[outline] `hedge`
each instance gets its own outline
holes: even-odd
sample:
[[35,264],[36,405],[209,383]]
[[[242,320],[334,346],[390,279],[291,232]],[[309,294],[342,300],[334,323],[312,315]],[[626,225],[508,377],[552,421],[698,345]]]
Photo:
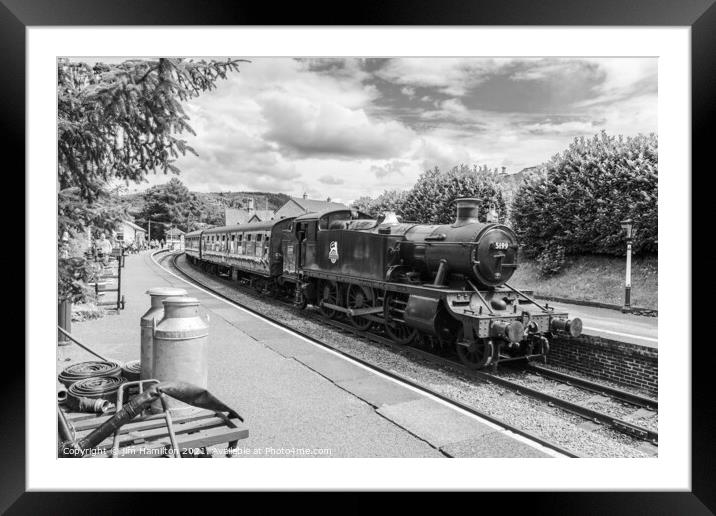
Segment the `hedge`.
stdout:
[[610,136],[603,132],[591,138],[576,138],[565,151],[556,155],[536,172],[526,177],[514,196],[511,207],[511,219],[527,257],[535,257],[561,246],[566,254],[594,254],[625,255],[625,234],[619,222],[631,217],[635,228],[633,250],[635,254],[657,253],[658,219],[658,148],[656,135],[639,135],[634,137]]

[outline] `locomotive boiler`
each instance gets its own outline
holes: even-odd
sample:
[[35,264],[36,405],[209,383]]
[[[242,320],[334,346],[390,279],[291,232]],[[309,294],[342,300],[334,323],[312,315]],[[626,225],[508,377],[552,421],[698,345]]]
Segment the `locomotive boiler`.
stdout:
[[416,344],[440,351],[454,350],[468,367],[478,368],[508,360],[547,357],[550,337],[556,333],[581,334],[581,321],[541,303],[507,284],[517,268],[518,243],[516,234],[506,225],[479,221],[477,199],[457,199],[455,223],[439,225],[402,223],[391,213],[377,219],[351,209],[340,209],[274,221],[217,228],[187,235],[187,253],[192,261],[202,263],[205,269],[229,274],[275,295],[291,296],[297,306],[315,305],[328,318],[344,317],[361,331],[381,331],[400,344]]
[[434,286],[442,286],[450,277],[471,280],[478,286],[488,289],[505,283],[512,275],[517,266],[516,262],[518,246],[516,234],[505,225],[481,223],[478,219],[478,202],[474,199],[457,199],[457,218],[452,225],[413,225],[404,233],[405,241],[400,244],[401,259],[404,264],[420,272],[424,280],[433,279]]

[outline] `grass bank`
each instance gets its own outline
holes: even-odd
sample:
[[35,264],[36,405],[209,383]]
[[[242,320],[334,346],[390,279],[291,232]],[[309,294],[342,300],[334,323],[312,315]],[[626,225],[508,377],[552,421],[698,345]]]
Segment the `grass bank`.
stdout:
[[[581,256],[579,257],[567,257],[564,267],[558,275],[547,277],[541,276],[536,263],[525,259],[520,260],[518,269],[509,283],[516,288],[532,290],[538,295],[550,296],[622,305],[624,300],[625,258],[605,256]],[[658,257],[635,257],[632,261],[632,289],[631,302],[632,306],[643,308],[658,309]]]

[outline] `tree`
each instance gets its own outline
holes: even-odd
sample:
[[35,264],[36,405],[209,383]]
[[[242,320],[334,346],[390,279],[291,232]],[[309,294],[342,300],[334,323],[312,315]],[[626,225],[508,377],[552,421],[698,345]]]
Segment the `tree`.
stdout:
[[177,178],[173,177],[168,183],[155,186],[147,190],[144,195],[144,208],[140,218],[145,221],[151,221],[158,224],[152,226],[152,234],[147,238],[164,239],[164,230],[169,226],[174,225],[185,231],[190,231],[194,226],[192,222],[196,223],[200,221],[203,212],[200,202],[195,194],[191,193],[185,185]]
[[398,215],[403,216],[403,205],[408,194],[407,191],[392,190],[390,191],[385,191],[375,199],[367,196],[360,197],[353,202],[351,206],[355,209],[369,214],[372,216],[377,217],[388,211],[394,212]]
[[72,63],[65,59],[58,60],[58,149],[60,190],[78,186],[81,197],[92,201],[109,179],[118,178],[127,181],[140,182],[148,171],[180,172],[173,163],[180,154],[197,153],[182,139],[175,136],[186,132],[194,134],[181,103],[214,88],[219,78],[226,78],[227,72],[238,69],[238,61],[199,61],[162,58],[156,61],[127,61],[118,65]]
[[[188,152],[197,153],[178,136],[185,132],[194,133],[181,103],[215,87],[219,79],[226,78],[229,71],[238,71],[240,60],[206,61],[162,58],[150,61],[131,60],[117,65],[74,63],[66,59],[58,60],[58,210],[58,242],[65,230],[73,236],[88,227],[112,227],[124,214],[123,207],[109,194],[110,181],[141,182],[148,172],[179,173],[174,160]],[[73,297],[64,286],[72,282],[72,278],[62,278],[63,273],[71,268],[60,265],[60,299]],[[72,268],[77,269],[76,259]]]
[[559,254],[559,249],[563,248],[562,254],[600,254],[623,255],[625,251],[625,238],[619,222],[630,217],[637,228],[632,249],[636,253],[657,253],[658,215],[658,144],[656,135],[639,135],[634,137],[610,136],[603,131],[590,139],[576,138],[565,151],[556,155],[535,174],[528,176],[515,194],[511,209],[511,217],[527,256],[543,256],[545,260],[551,254]]
[[499,221],[505,221],[507,214],[506,205],[503,198],[501,186],[498,182],[494,173],[486,169],[478,169],[475,165],[471,168],[465,165],[459,165],[445,172],[440,171],[438,167],[424,172],[403,200],[401,211],[406,220],[432,224],[448,224],[455,221],[456,213],[455,200],[462,197],[471,197],[479,199],[479,216],[481,220],[485,219],[490,209],[494,208],[497,212]]

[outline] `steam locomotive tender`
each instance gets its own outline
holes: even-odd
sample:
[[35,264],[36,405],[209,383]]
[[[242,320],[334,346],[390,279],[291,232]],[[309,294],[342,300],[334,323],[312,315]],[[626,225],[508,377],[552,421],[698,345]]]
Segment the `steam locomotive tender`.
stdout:
[[227,226],[189,233],[185,238],[186,255],[192,263],[200,265],[208,272],[223,273],[275,295],[291,296],[297,306],[315,305],[328,318],[344,316],[359,330],[381,327],[390,338],[401,344],[421,343],[437,350],[455,349],[462,362],[472,368],[480,368],[507,360],[546,357],[549,351],[549,338],[557,332],[579,337],[582,327],[581,320],[544,305],[507,284],[515,270],[518,245],[515,233],[506,225],[478,221],[478,200],[458,199],[456,221],[448,226],[400,223],[392,213],[376,219],[355,210],[341,209],[258,223]]

